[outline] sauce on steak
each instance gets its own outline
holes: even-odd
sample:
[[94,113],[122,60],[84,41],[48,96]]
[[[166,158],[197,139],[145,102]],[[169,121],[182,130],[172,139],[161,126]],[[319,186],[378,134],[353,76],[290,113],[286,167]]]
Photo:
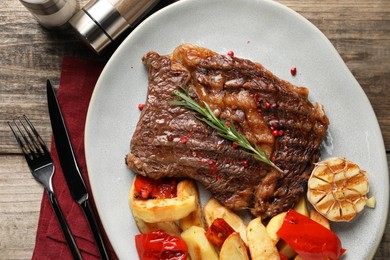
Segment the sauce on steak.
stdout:
[[[219,54],[207,49],[188,44],[183,44],[176,48],[171,56],[163,56],[151,51],[142,58],[148,69],[149,75],[148,97],[130,144],[131,151],[126,157],[127,166],[136,173],[156,179],[166,177],[191,178],[202,184],[220,202],[233,210],[249,209],[253,215],[266,219],[292,207],[306,188],[309,176],[320,155],[320,146],[325,136],[329,122],[320,104],[308,101],[308,89],[295,86],[275,76],[261,65],[248,60]],[[220,119],[233,122],[239,132],[268,155],[283,172],[254,159],[241,148],[222,138],[211,128],[196,118],[197,113],[169,103],[177,98],[173,93],[181,87],[189,88],[189,95],[198,102],[205,101]]]

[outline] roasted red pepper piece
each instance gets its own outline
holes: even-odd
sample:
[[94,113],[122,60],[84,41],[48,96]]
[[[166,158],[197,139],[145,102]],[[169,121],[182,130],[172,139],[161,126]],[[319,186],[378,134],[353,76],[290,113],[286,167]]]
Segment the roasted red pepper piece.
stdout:
[[177,196],[177,183],[176,179],[170,178],[160,179],[156,180],[139,175],[137,175],[134,185],[135,190],[135,194],[138,198],[145,199],[149,199],[160,198],[158,199],[167,198],[172,198]]
[[277,235],[290,245],[303,259],[328,259],[335,260],[340,258],[344,254],[346,250],[342,248],[341,242],[335,233],[307,217],[291,209],[287,213],[280,229],[278,230]]
[[157,230],[144,234],[139,234],[135,236],[136,247],[140,260],[186,260],[188,256],[188,251],[187,247],[185,243],[181,238],[174,236],[168,234],[161,230]]
[[222,246],[227,237],[235,231],[223,218],[216,218],[206,232],[206,236],[209,241],[220,249],[221,249]]

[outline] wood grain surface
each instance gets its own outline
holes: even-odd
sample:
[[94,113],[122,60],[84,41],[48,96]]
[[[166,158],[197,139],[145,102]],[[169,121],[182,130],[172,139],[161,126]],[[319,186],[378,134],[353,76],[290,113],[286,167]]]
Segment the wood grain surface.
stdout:
[[[2,0],[0,6],[0,172],[0,259],[30,259],[33,251],[40,206],[43,189],[32,177],[6,122],[17,115],[27,114],[48,145],[51,143],[51,131],[46,102],[45,83],[48,77],[56,87],[59,82],[62,56],[69,55],[100,60],[107,60],[115,49],[114,45],[102,55],[98,57],[84,45],[71,30],[59,31],[49,31],[40,27],[32,16],[18,0]],[[389,89],[390,77],[390,0],[280,0],[281,3],[291,8],[308,19],[324,33],[335,47],[365,92],[375,111],[383,135],[388,162],[390,162],[390,93]],[[388,224],[374,259],[390,259],[390,225]],[[83,6],[87,1],[79,0],[79,5]]]

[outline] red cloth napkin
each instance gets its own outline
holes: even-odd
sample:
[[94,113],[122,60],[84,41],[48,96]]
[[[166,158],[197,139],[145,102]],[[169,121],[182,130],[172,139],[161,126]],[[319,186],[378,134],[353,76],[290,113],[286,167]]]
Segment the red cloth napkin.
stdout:
[[[84,132],[86,115],[90,99],[96,82],[104,66],[104,63],[84,59],[69,57],[64,57],[62,64],[62,69],[58,94],[58,99],[71,141],[85,182],[89,191],[90,187],[86,165],[84,150]],[[56,169],[53,179],[53,187],[61,208],[67,220],[73,235],[84,259],[99,259],[99,253],[95,243],[87,221],[82,210],[77,203],[73,201],[68,188],[61,169],[54,141],[52,139],[51,152]],[[36,242],[32,259],[72,259],[72,256],[64,238],[58,221],[51,206],[46,192],[44,192],[41,205],[40,215],[36,237]],[[105,240],[109,253],[111,259],[117,259],[113,250],[104,233]],[[93,200],[91,192],[90,193],[90,199],[93,206]]]

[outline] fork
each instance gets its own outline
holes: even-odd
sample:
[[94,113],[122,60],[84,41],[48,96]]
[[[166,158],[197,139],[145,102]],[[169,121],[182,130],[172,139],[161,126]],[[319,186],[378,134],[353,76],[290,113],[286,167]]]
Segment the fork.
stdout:
[[74,238],[63,214],[54,192],[52,184],[52,178],[54,174],[55,167],[50,154],[44,142],[26,115],[13,120],[13,124],[9,122],[8,123],[23,153],[32,174],[35,179],[44,186],[48,194],[49,199],[59,222],[64,235],[74,259],[83,259]]

